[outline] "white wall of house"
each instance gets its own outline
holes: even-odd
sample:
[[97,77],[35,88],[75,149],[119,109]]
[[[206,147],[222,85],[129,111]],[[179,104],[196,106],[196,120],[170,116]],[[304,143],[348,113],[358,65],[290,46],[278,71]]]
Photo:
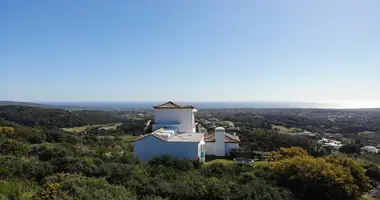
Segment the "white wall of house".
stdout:
[[195,122],[195,115],[196,109],[155,109],[154,118],[155,125],[153,125],[153,131],[158,129],[159,128],[164,127],[159,124],[178,124],[178,131],[181,132],[194,132],[196,131]]
[[154,136],[148,136],[140,140],[134,142],[134,155],[141,160],[146,162],[150,160],[153,156],[168,155],[177,157],[180,159],[186,158],[191,159],[198,159],[200,156],[200,142],[169,142],[163,141],[159,139]]
[[225,143],[225,147],[226,155],[230,155],[231,150],[236,149],[239,147],[239,143]]
[[[216,149],[215,142],[206,142],[205,145],[206,155],[216,155]],[[239,144],[237,143],[224,143],[225,147],[225,154],[223,156],[231,155],[230,154],[231,150],[234,149],[238,148],[239,146]]]
[[205,146],[206,155],[216,155],[215,150],[215,143],[213,142],[207,142],[206,141]]
[[215,155],[218,156],[225,156],[225,129],[220,127],[215,129]]

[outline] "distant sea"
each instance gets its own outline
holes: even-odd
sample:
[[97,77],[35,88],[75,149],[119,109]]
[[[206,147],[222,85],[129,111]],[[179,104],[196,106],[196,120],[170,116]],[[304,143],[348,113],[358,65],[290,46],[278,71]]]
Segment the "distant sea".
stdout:
[[[184,105],[192,105],[200,109],[215,108],[326,108],[324,109],[333,108],[339,108],[337,109],[346,108],[379,108],[380,106],[364,105],[360,106],[359,103],[356,107],[354,104],[350,105],[346,102],[344,103],[340,102],[328,103],[316,103],[294,102],[175,102]],[[40,102],[38,103],[60,106],[71,107],[79,107],[85,109],[115,109],[119,110],[136,108],[149,109],[156,105],[162,104],[166,102]]]

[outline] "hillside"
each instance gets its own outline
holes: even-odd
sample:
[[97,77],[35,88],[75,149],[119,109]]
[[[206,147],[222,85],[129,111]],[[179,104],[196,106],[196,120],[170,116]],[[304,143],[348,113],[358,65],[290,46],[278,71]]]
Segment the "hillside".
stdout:
[[87,125],[101,124],[116,123],[121,122],[122,119],[112,112],[98,111],[72,111],[60,109],[49,109],[37,107],[24,106],[16,105],[8,105],[4,106],[0,106],[0,119],[6,120],[18,123],[27,126],[32,126],[55,127],[61,128],[68,127],[75,127]]
[[45,104],[35,103],[27,102],[9,101],[0,101],[0,106],[13,105],[23,106],[34,107],[46,108],[63,109],[80,110],[84,109],[83,108],[79,106],[71,106],[57,105]]
[[[314,139],[292,136],[280,133],[272,129],[258,128],[252,129],[248,126],[244,126],[239,134],[242,140],[241,148],[237,153],[267,153],[260,157],[261,161],[252,164],[236,163],[227,157],[202,164],[197,160],[179,159],[165,155],[151,159],[148,163],[143,163],[133,155],[133,140],[142,134],[147,121],[151,115],[131,112],[127,113],[96,111],[70,111],[59,109],[51,109],[23,106],[0,106],[0,188],[0,199],[60,199],[109,200],[113,199],[152,200],[201,200],[205,199],[222,200],[317,200],[321,199],[336,200],[359,200],[363,197],[367,197],[371,188],[376,186],[380,180],[380,169],[375,164],[347,156],[320,152]],[[124,119],[121,125],[110,129],[101,129],[95,124],[105,124],[120,120],[119,115],[131,115],[137,114],[142,119]],[[62,127],[74,127],[78,129],[77,125],[93,125],[84,134],[62,131]],[[250,124],[255,120],[245,118],[244,123]]]

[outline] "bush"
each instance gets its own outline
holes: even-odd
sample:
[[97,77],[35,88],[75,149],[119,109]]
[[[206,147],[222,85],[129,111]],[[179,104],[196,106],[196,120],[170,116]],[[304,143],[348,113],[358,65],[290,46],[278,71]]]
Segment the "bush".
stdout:
[[341,147],[340,147],[339,151],[343,153],[350,154],[359,154],[361,151],[361,149],[359,145],[357,144],[349,144],[345,145]]
[[[241,181],[239,185],[235,185],[232,190],[233,195],[232,199],[237,200],[243,199],[260,200],[293,200],[294,198],[293,194],[289,190],[270,184],[267,182],[254,176],[253,174],[248,173],[244,173],[241,177]],[[241,183],[244,182],[244,184]]]
[[0,159],[0,178],[6,179],[7,178],[17,177],[25,179],[32,179],[37,181],[38,182],[42,181],[43,178],[48,175],[52,174],[53,170],[52,171],[52,166],[48,163],[46,163],[40,162],[34,159],[27,159],[8,156],[9,157],[4,157]]
[[7,139],[0,147],[0,151],[2,154],[9,155],[22,156],[26,154],[29,150],[28,146],[16,140],[11,139]]
[[181,160],[176,157],[165,155],[160,156],[154,157],[147,163],[151,166],[158,166],[163,165],[161,166],[169,167],[180,170],[185,171],[191,170],[195,168],[199,168],[201,166],[200,165],[199,161],[195,160],[186,159],[186,158]]
[[79,175],[65,174],[58,174],[47,178],[47,182],[44,187],[44,189],[40,191],[40,193],[36,195],[37,199],[47,199],[43,197],[48,197],[48,199],[53,199],[52,197],[59,199],[65,199],[98,200],[108,200],[113,199],[117,200],[132,199],[130,200],[136,199],[134,195],[123,187],[121,186],[110,185],[105,179],[84,177]]
[[211,178],[207,178],[204,183],[207,191],[204,195],[205,199],[214,200],[232,199],[231,198],[232,194],[229,186],[229,182],[227,180],[223,180],[213,177]]
[[12,127],[0,126],[0,134],[5,134],[6,136],[10,136],[14,134],[15,133],[15,129]]
[[231,165],[226,165],[222,163],[216,162],[211,164],[205,165],[202,168],[202,173],[207,177],[221,177],[228,176],[232,175],[233,171],[233,169]]
[[278,184],[287,188],[293,192],[295,196],[302,200],[337,199],[358,199],[362,194],[360,186],[356,185],[356,180],[345,167],[333,163],[329,163],[323,158],[301,157],[297,156],[292,158],[279,160],[279,161],[271,163],[271,169],[273,174],[273,178],[277,181]]
[[341,166],[345,169],[349,171],[349,172],[352,176],[354,181],[354,184],[359,187],[359,191],[362,193],[367,192],[370,188],[369,183],[369,179],[365,174],[365,170],[360,163],[356,160],[352,158],[344,156],[340,156],[333,155],[325,157],[324,158],[327,162],[335,164]]
[[374,164],[371,163],[367,168],[366,172],[366,176],[367,176],[371,179],[375,181],[380,182],[380,170],[378,166]]
[[278,152],[271,152],[268,157],[268,160],[271,161],[276,161],[281,159],[290,158],[297,156],[308,156],[308,153],[303,149],[299,147],[291,147],[289,148],[280,148]]
[[37,192],[38,188],[38,184],[34,181],[22,180],[0,180],[0,199],[31,199],[35,192]]

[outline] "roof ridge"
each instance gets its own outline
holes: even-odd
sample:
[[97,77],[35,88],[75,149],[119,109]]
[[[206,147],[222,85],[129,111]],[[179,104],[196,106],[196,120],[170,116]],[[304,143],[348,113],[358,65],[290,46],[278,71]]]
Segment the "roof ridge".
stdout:
[[175,103],[172,101],[168,101],[168,102],[155,106],[152,107],[156,109],[173,108],[196,108],[193,106],[187,106]]

